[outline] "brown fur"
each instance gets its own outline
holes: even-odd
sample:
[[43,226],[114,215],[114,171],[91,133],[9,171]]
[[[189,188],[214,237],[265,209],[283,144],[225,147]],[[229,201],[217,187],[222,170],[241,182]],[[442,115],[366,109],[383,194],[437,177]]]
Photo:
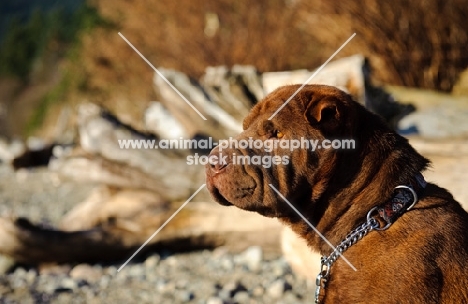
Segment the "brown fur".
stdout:
[[[326,255],[330,254],[332,249],[267,185],[272,184],[334,245],[338,245],[352,229],[365,221],[367,212],[390,198],[395,186],[408,183],[411,178],[426,168],[428,161],[414,150],[405,139],[394,132],[377,116],[371,113],[340,90],[329,86],[307,85],[271,121],[267,120],[300,86],[288,86],[279,88],[254,107],[244,121],[244,132],[236,136],[238,140],[247,138],[278,140],[275,135],[278,130],[288,139],[303,137],[311,139],[356,139],[356,150],[321,149],[314,152],[307,150],[277,150],[270,153],[254,149],[225,149],[222,154],[267,155],[288,155],[290,161],[289,165],[277,165],[267,169],[261,166],[245,165],[207,166],[206,171],[208,188],[214,199],[224,205],[232,205],[270,217],[277,217],[307,241],[308,245]],[[324,303],[468,303],[468,215],[446,190],[429,183],[420,195],[420,199],[413,209],[405,213],[387,230],[380,232],[374,230],[345,252],[345,256],[357,269],[356,273],[340,257],[331,269],[331,276],[326,288]],[[211,154],[218,154],[219,149],[215,148]]]

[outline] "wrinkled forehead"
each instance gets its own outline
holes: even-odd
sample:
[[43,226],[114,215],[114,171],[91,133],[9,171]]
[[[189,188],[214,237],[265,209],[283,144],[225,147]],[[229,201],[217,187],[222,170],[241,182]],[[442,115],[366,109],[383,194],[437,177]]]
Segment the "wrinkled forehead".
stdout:
[[[283,120],[288,117],[294,116],[296,117],[304,112],[305,108],[302,98],[303,92],[298,92],[295,96],[294,94],[295,90],[290,89],[286,90],[283,88],[279,88],[267,96],[255,106],[252,109],[248,115],[244,120],[243,125],[244,130],[247,129],[256,122],[267,120],[281,108],[281,110],[270,120],[272,121]],[[286,102],[287,104],[283,107]]]
[[[254,122],[261,120],[268,120],[278,109],[282,108],[272,119],[273,122],[289,123],[287,121],[293,117],[299,118],[304,115],[307,107],[311,102],[317,102],[321,100],[328,99],[337,100],[344,104],[349,104],[350,98],[348,94],[332,86],[320,85],[313,84],[304,86],[300,85],[292,85],[280,87],[268,95],[252,109],[248,116],[244,120],[243,126],[244,130],[248,129]],[[285,107],[281,107],[286,103]]]

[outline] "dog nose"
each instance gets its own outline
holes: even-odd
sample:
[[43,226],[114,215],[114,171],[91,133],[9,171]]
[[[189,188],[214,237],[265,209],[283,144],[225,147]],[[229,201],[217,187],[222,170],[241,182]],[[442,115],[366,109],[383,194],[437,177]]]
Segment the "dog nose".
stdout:
[[215,173],[219,173],[224,170],[227,166],[227,164],[213,163],[215,164],[210,164],[211,168],[211,170]]
[[219,149],[215,148],[210,152],[209,157],[209,161],[208,165],[209,165],[212,172],[217,174],[222,172],[229,164],[230,163],[230,159],[228,156],[228,154],[224,154],[219,151]]

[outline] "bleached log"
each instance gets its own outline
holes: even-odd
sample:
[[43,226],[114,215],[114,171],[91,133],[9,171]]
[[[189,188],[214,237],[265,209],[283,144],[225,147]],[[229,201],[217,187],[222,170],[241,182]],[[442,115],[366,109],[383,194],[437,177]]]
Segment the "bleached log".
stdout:
[[[210,135],[219,140],[233,135],[241,131],[241,123],[211,100],[202,87],[183,73],[171,70],[161,68],[160,71],[169,82],[182,94],[183,98],[156,73],[154,79],[155,88],[162,96],[162,103],[183,126],[190,136],[198,134]],[[196,111],[186,102],[188,101],[197,111]],[[205,121],[199,114],[206,118]]]
[[[354,55],[329,62],[326,66],[322,69],[310,80],[309,84],[321,84],[335,86],[351,94],[355,99],[363,104],[365,103],[366,58],[361,55]],[[269,72],[263,73],[263,88],[267,94],[279,87],[284,85],[297,84],[303,84],[314,74],[316,70],[310,71],[306,69],[302,70],[279,72]]]
[[[125,190],[116,192],[111,189],[100,189],[93,197],[69,213],[62,222],[62,231],[35,225],[24,219],[0,218],[0,254],[11,256],[17,261],[29,264],[35,264],[47,262],[60,262],[109,261],[127,258],[142,244],[180,207],[181,203],[167,204],[150,191]],[[209,202],[192,201],[188,204],[150,241],[145,250],[153,249],[182,250],[223,246],[233,251],[241,251],[252,245],[261,245],[266,252],[278,254],[280,249],[279,241],[280,223],[274,219],[263,218],[254,213],[247,213],[235,208],[228,208]]]
[[56,160],[51,163],[50,168],[68,177],[76,179],[96,182],[118,187],[128,187],[148,189],[157,193],[166,199],[175,200],[186,198],[201,185],[204,178],[202,166],[188,166],[186,157],[191,151],[182,149],[168,149],[143,147],[137,148],[123,148],[118,144],[126,140],[144,140],[148,142],[152,142],[156,145],[161,144],[158,137],[134,130],[118,121],[103,115],[102,110],[93,104],[86,104],[81,107],[79,115],[79,125],[80,145],[82,152],[78,151],[67,157]]

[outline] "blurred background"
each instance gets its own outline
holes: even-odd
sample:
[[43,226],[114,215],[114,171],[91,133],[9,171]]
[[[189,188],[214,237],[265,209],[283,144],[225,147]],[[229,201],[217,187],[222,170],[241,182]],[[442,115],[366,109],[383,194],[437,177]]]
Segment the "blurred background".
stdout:
[[[272,241],[234,237],[242,246],[231,246],[230,226],[225,234],[214,236],[210,227],[193,234],[195,222],[184,222],[186,234],[172,232],[154,241],[154,248],[128,266],[128,272],[117,274],[116,269],[171,213],[203,183],[203,168],[186,169],[184,157],[195,151],[157,152],[119,151],[117,138],[156,139],[184,136],[200,139],[210,135],[220,139],[236,132],[244,113],[266,93],[266,79],[299,79],[320,66],[355,32],[355,36],[335,59],[361,58],[357,68],[339,65],[336,74],[352,74],[342,86],[352,92],[356,85],[358,100],[385,118],[397,131],[408,136],[415,147],[434,162],[427,177],[450,190],[459,201],[468,205],[468,192],[463,184],[468,171],[468,7],[463,0],[378,1],[265,0],[257,1],[215,0],[174,1],[140,0],[111,1],[107,0],[1,0],[0,5],[0,185],[0,267],[0,303],[96,302],[121,301],[151,303],[311,303],[315,273],[302,274],[295,270],[280,240],[280,227],[267,221],[243,230],[261,239],[266,227],[275,233]],[[97,229],[115,236],[116,241],[96,250],[94,258],[84,254],[66,259],[57,258],[63,247],[56,246],[56,256],[17,254],[16,244],[25,252],[48,246],[46,234],[52,231],[86,231]],[[174,107],[178,102],[157,79],[154,72],[118,34],[120,32],[189,99],[201,108],[214,104],[217,112],[205,110],[212,122],[202,128],[198,116],[186,114],[192,109]],[[97,243],[84,235],[76,244],[91,252]],[[204,189],[195,200],[212,204]],[[40,231],[43,242],[31,243],[28,237],[37,238],[33,231]],[[190,253],[178,253],[182,243]],[[194,237],[197,233],[209,236],[202,240]],[[1,245],[3,237],[13,245]],[[17,217],[26,217],[26,224]]]
[[374,71],[373,76],[382,83],[451,92],[468,64],[466,48],[468,38],[466,21],[467,9],[463,0],[400,1],[389,3],[375,0],[338,2],[286,0],[257,1],[253,3],[245,1],[126,1],[118,3],[105,1],[4,0],[0,5],[1,20],[0,25],[0,71],[1,75],[0,88],[2,121],[0,135],[10,138],[41,134],[48,135],[45,129],[62,104],[87,100],[104,105],[115,111],[138,117],[150,101],[158,98],[152,84],[153,72],[116,33],[121,31],[154,65],[178,70],[194,78],[199,78],[208,66],[243,64],[253,65],[261,72],[317,68],[354,32],[358,35],[337,57],[343,57],[359,53],[369,58]]

